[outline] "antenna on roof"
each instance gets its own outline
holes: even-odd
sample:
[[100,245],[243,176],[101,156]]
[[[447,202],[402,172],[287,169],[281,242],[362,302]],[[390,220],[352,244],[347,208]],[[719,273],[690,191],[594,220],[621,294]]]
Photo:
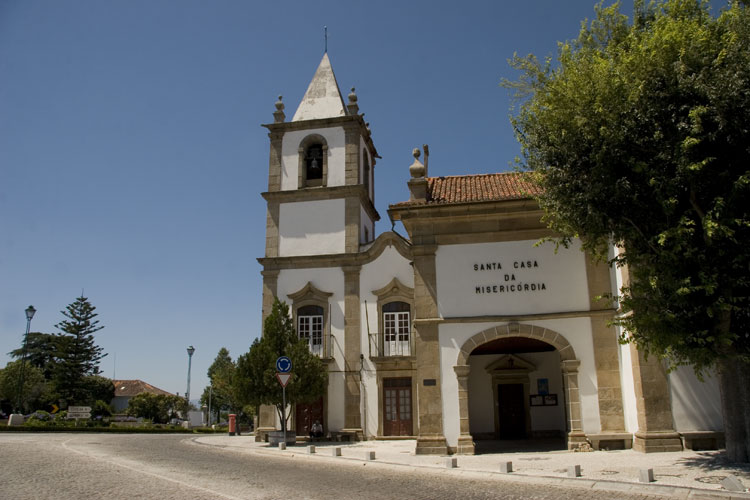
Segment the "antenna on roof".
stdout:
[[324,26],[324,32],[325,48],[324,53],[327,53],[327,39],[328,41],[327,32],[327,26]]

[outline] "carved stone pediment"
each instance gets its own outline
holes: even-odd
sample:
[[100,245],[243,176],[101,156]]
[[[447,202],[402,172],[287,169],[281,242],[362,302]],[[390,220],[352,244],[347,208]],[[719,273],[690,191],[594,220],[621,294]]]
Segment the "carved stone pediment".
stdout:
[[406,286],[400,282],[395,276],[387,285],[379,289],[371,291],[376,297],[394,296],[399,296],[413,298],[414,289]]
[[506,354],[485,367],[486,371],[491,374],[500,374],[512,372],[514,373],[521,372],[532,372],[537,370],[536,366],[532,363],[520,357],[513,354]]
[[309,281],[303,288],[296,292],[287,295],[287,297],[293,301],[293,303],[300,303],[306,301],[327,302],[328,298],[332,296],[333,292],[325,292],[318,289]]

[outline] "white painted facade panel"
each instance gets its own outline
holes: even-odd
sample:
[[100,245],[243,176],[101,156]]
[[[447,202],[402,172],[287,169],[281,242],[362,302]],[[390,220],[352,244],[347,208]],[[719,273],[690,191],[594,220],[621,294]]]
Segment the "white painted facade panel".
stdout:
[[328,173],[327,186],[339,186],[344,185],[344,173],[345,135],[342,127],[325,128],[301,130],[287,132],[282,139],[281,178],[281,190],[297,190],[299,181],[299,148],[301,143],[307,136],[315,134],[324,137],[328,146]]
[[319,255],[337,253],[343,253],[345,248],[345,199],[340,199],[312,201],[279,204],[279,256]]
[[290,305],[290,313],[292,313],[292,302],[288,295],[300,291],[309,281],[320,291],[334,294],[328,299],[328,319],[331,345],[330,352],[334,360],[334,364],[340,370],[344,365],[343,351],[344,347],[344,278],[343,271],[339,268],[308,268],[310,269],[283,270],[279,273],[277,288],[277,297]]
[[534,246],[537,240],[473,244],[445,245],[438,248],[436,254],[438,305],[440,316],[447,317],[524,314],[588,310],[589,302],[584,255],[577,240],[567,249],[561,247],[555,255],[555,246],[551,243]]
[[720,395],[719,377],[713,374],[707,374],[702,382],[697,378],[692,367],[686,366],[680,366],[669,374],[671,403],[675,427],[675,431],[723,431],[723,424]]
[[[635,391],[635,385],[633,373],[632,356],[631,349],[629,344],[619,345],[620,376],[623,400],[623,409],[625,426],[625,430],[629,432],[634,432],[638,430],[638,424]],[[617,327],[618,334],[622,331]]]
[[367,244],[375,239],[374,232],[374,223],[364,208],[360,206],[360,244]]

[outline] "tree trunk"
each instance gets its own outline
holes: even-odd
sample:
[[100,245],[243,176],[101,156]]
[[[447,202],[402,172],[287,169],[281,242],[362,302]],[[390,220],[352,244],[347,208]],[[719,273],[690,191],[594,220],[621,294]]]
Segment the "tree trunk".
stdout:
[[730,462],[741,463],[750,462],[750,365],[733,358],[724,358],[719,364],[721,391],[721,400],[723,416],[727,458]]

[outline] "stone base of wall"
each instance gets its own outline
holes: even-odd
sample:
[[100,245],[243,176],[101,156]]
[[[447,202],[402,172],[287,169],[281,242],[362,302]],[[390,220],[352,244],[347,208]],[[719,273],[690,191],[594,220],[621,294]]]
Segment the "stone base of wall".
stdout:
[[685,432],[681,432],[682,442],[685,449],[697,451],[706,450],[716,450],[725,448],[725,436],[723,432],[713,431],[687,431]]
[[588,433],[587,438],[594,450],[614,450],[631,449],[633,446],[633,434],[624,432],[620,433],[608,432],[609,433],[589,434]]
[[475,443],[471,437],[459,437],[457,447],[450,449],[451,453],[459,454],[464,455],[471,455],[475,454]]
[[417,438],[415,453],[418,454],[427,454],[444,455],[448,454],[448,448],[444,436],[422,436]]
[[364,433],[362,428],[342,428],[339,433],[339,434],[351,436],[353,441],[364,441]]
[[583,446],[588,446],[588,442],[585,433],[580,431],[572,431],[568,433],[567,440],[567,446],[568,450],[575,450],[580,448]]
[[660,452],[682,451],[683,447],[681,438],[679,433],[673,432],[643,432],[639,431],[634,434],[633,449],[645,453]]

